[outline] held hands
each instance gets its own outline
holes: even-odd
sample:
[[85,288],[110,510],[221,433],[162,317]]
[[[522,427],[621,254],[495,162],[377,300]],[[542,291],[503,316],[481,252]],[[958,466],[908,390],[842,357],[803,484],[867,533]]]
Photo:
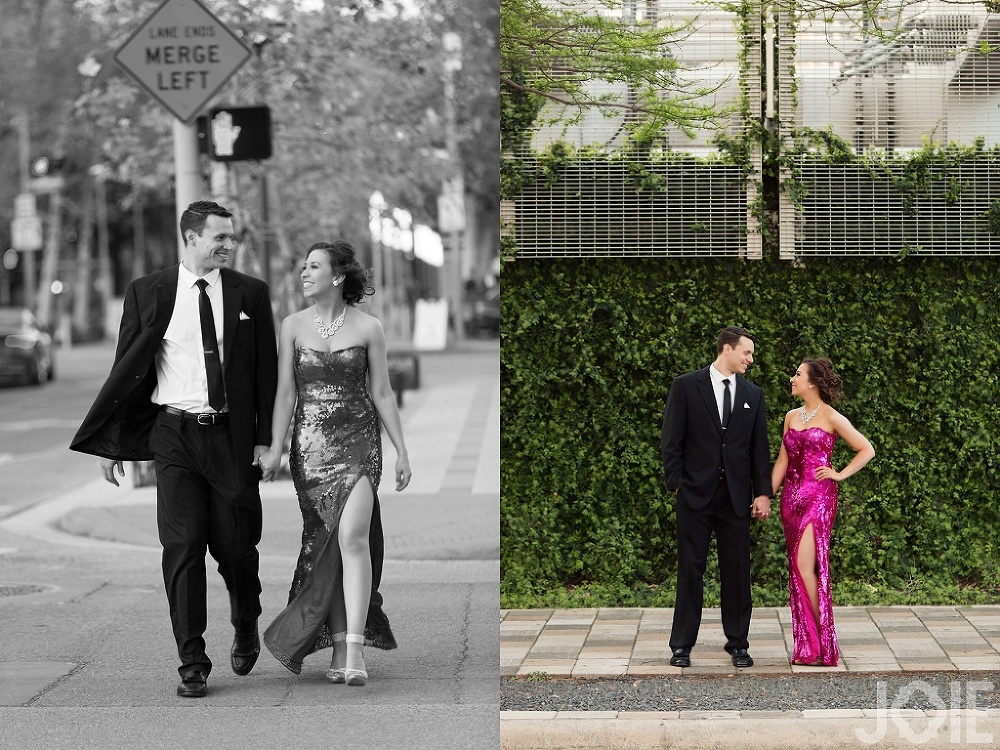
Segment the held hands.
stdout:
[[273,481],[276,476],[280,467],[281,453],[281,447],[261,446],[255,446],[254,451],[254,458],[253,465],[258,466],[261,471],[261,477],[262,481]]
[[115,476],[115,468],[117,465],[118,473],[123,478],[125,474],[122,461],[118,461],[111,459],[105,459],[101,458],[100,463],[102,472],[106,480],[116,486],[120,486],[118,479]]
[[754,499],[751,510],[751,517],[762,520],[767,519],[771,514],[771,502],[769,497],[765,495],[761,495]]
[[412,475],[407,455],[397,456],[394,476],[396,480],[396,486],[395,488],[397,492],[402,490],[408,485]]

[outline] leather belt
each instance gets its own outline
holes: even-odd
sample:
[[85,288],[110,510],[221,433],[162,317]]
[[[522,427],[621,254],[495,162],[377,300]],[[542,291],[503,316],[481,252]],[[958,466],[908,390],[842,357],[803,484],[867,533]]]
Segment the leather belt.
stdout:
[[184,420],[193,421],[202,426],[225,425],[229,423],[229,413],[196,413],[184,411],[170,406],[162,406],[161,409],[164,413]]

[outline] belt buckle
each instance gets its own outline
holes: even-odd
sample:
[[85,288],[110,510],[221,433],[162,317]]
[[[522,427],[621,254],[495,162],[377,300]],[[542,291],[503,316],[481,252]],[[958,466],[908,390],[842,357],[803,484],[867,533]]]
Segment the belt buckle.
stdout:
[[[206,426],[215,425],[215,415],[207,413],[199,413],[196,420],[199,425]],[[205,421],[202,421],[204,417]]]

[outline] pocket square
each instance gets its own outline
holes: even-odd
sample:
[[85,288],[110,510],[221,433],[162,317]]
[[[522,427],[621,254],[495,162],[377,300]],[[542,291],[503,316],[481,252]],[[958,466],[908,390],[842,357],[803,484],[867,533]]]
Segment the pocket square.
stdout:
[[746,401],[743,408],[745,409],[749,409],[751,408],[749,404]]
[[243,321],[244,320],[250,320],[250,317],[245,313],[241,311],[239,316],[239,320]]

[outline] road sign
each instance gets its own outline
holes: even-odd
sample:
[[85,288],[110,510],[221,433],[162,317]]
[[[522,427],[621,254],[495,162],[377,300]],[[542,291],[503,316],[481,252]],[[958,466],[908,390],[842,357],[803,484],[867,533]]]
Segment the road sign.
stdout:
[[42,246],[42,227],[40,219],[36,216],[30,217],[19,217],[14,219],[11,225],[12,245],[15,250],[21,252],[38,251]]
[[30,193],[20,193],[15,198],[15,218],[30,218],[36,216],[36,195]]
[[252,51],[198,0],[164,0],[160,6],[114,54],[118,64],[181,122],[190,125],[200,111],[225,83],[252,55]]
[[60,191],[65,187],[65,178],[60,175],[48,175],[30,179],[28,183],[29,190],[33,193],[48,193]]

